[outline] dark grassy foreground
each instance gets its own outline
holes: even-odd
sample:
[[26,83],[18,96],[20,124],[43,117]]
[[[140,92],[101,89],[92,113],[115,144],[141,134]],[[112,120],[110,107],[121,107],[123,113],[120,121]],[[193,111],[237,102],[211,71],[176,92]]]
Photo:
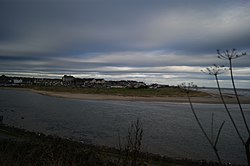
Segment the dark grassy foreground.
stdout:
[[[120,151],[116,149],[102,146],[98,146],[87,144],[82,143],[67,139],[60,138],[55,136],[47,136],[43,134],[31,132],[4,125],[0,125],[0,165],[3,166],[53,166],[93,166],[97,165],[118,166],[125,165],[124,162],[125,158],[127,158],[129,162],[131,156],[126,156],[125,152]],[[202,161],[195,161],[188,159],[175,159],[147,153],[140,153],[139,156],[138,165],[161,165],[166,166],[187,165],[193,166],[204,165],[218,165],[217,163]]]
[[[140,88],[136,89],[132,88],[81,88],[71,87],[55,86],[51,87],[41,86],[27,86],[23,88],[26,88],[43,91],[60,92],[78,93],[87,94],[94,94],[115,95],[123,96],[144,97],[186,97],[186,93],[183,89],[176,87],[171,87],[154,89],[146,88]],[[191,91],[190,94],[193,98],[194,97],[208,96],[208,94],[204,92],[195,91]]]

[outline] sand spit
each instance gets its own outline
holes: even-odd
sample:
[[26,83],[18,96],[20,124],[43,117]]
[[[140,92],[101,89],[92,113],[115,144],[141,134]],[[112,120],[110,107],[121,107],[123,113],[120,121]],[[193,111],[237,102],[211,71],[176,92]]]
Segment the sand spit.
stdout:
[[[79,93],[59,92],[41,91],[39,90],[32,90],[30,91],[44,95],[57,97],[68,98],[86,100],[109,100],[128,101],[134,101],[163,102],[174,102],[187,103],[188,101],[187,97],[157,97],[153,96],[147,97],[127,96],[112,95],[98,94],[83,94]],[[221,100],[220,100],[219,96],[211,95],[212,96],[200,97],[192,97],[191,99],[193,103],[204,103],[217,104],[221,104]],[[225,101],[229,104],[236,104],[237,102],[235,98],[226,96]],[[242,104],[250,104],[250,98],[248,97],[240,97],[240,100]]]

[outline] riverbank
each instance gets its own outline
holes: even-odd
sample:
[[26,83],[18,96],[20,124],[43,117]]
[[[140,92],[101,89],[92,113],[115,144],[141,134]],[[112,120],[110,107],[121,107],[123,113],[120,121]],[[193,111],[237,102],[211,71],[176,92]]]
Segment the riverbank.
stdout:
[[[66,165],[110,165],[112,166],[129,165],[134,156],[130,156],[134,153],[128,154],[127,155],[126,151],[121,150],[104,146],[99,146],[87,144],[69,139],[61,138],[56,136],[46,135],[39,133],[31,132],[21,129],[0,124],[0,136],[5,136],[0,138],[0,161],[1,165],[30,165],[34,166],[39,165],[59,165],[57,166]],[[202,161],[187,159],[176,159],[149,153],[144,153],[142,152],[137,155],[137,160],[136,165],[146,165],[163,166],[167,165],[174,166],[197,166],[201,164],[204,165],[216,165],[219,163],[213,162]]]
[[[184,92],[180,92],[180,90],[175,90],[171,89],[169,94],[168,95],[164,95],[160,93],[159,95],[152,94],[148,94],[144,96],[138,93],[137,95],[133,93],[129,94],[129,93],[125,94],[119,93],[120,92],[114,94],[90,93],[89,91],[85,93],[80,91],[73,90],[69,91],[66,88],[64,92],[63,89],[58,90],[58,89],[53,90],[51,89],[45,89],[41,90],[36,88],[3,88],[1,89],[5,89],[26,90],[43,95],[55,97],[69,98],[73,99],[88,100],[102,100],[135,101],[156,102],[173,102],[188,103],[188,100]],[[202,92],[194,92],[191,98],[191,102],[196,103],[221,104],[222,103],[220,98],[219,95],[206,93]],[[237,104],[237,101],[235,97],[225,95],[224,98],[227,104]],[[250,104],[250,97],[248,97],[240,96],[240,100],[242,104]]]

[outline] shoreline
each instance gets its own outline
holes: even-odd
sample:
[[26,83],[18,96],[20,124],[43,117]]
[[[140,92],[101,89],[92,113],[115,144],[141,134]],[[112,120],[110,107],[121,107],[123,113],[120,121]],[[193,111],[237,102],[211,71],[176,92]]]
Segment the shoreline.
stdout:
[[[166,97],[168,96],[163,97],[159,97],[153,96],[149,97],[129,96],[110,95],[100,94],[88,94],[76,93],[62,92],[58,92],[42,91],[38,90],[28,89],[29,90],[36,93],[43,95],[54,97],[68,98],[72,99],[89,100],[104,100],[125,101],[134,101],[155,102],[171,102],[184,103],[188,103],[188,98],[186,97]],[[198,103],[217,104],[222,104],[221,100],[219,96],[211,95],[212,96],[200,97],[191,97],[191,101],[194,103]],[[231,104],[237,104],[236,98],[229,97],[225,97],[225,99],[226,103]],[[250,104],[250,98],[248,97],[240,97],[241,103],[242,104]]]
[[[60,92],[44,91],[40,90],[36,90],[28,88],[2,88],[1,86],[1,89],[24,90],[47,96],[65,98],[73,99],[88,100],[103,100],[124,101],[134,101],[155,102],[167,102],[184,103],[188,103],[188,98],[186,97],[170,97],[166,96],[162,97],[152,96],[143,97],[135,96],[110,95],[102,94],[86,94],[80,93]],[[218,95],[210,94],[209,96],[201,97],[191,97],[191,99],[192,103],[196,103],[217,104],[222,104],[220,97]],[[224,98],[227,104],[237,104],[237,101],[235,97],[229,96],[225,96]],[[242,104],[250,104],[250,97],[246,97],[240,96],[241,105]]]

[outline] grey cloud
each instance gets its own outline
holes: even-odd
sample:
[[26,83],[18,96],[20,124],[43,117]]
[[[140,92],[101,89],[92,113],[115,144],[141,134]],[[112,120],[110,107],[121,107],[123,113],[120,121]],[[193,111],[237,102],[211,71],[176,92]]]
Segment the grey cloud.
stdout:
[[[90,56],[85,58],[84,61],[87,62],[101,62],[106,63],[108,62],[114,65],[121,66],[126,66],[133,67],[133,66],[142,67],[149,66],[147,67],[162,66],[172,66],[176,65],[183,66],[203,66],[205,67],[210,66],[214,64],[218,64],[227,65],[227,61],[218,60],[216,51],[212,54],[191,55],[177,54],[179,53],[161,51],[151,52],[147,51],[149,52],[116,52],[108,54],[98,54],[94,56]],[[235,66],[248,67],[250,66],[250,62],[243,59],[248,59],[249,57],[248,56],[245,56],[241,57],[242,60],[235,60],[234,63]]]
[[[243,27],[249,27],[249,14],[248,10],[249,4],[245,2],[243,6],[238,7],[239,3],[235,5],[234,1],[219,1],[211,1],[207,2],[201,1],[191,1],[183,5],[184,1],[142,1],[135,2],[129,1],[109,1],[104,3],[103,1],[77,1],[73,4],[68,1],[63,1],[59,3],[55,1],[45,3],[41,1],[37,2],[26,1],[26,3],[20,2],[16,4],[9,4],[2,6],[2,16],[4,21],[1,25],[8,33],[13,40],[18,39],[23,43],[27,45],[31,43],[41,46],[43,50],[48,49],[48,52],[54,49],[54,53],[66,50],[71,51],[75,50],[84,51],[138,50],[147,49],[151,50],[164,48],[171,49],[176,49],[189,51],[190,48],[194,52],[199,48],[205,49],[209,44],[214,49],[225,45],[225,41],[232,42],[230,45],[244,42],[233,40],[238,36],[249,36],[249,30]],[[13,32],[16,36],[11,37]],[[213,42],[217,43],[215,48]],[[192,46],[198,44],[199,47]],[[250,40],[244,40],[245,43]]]
[[[21,1],[13,0],[2,0],[0,4],[0,63],[2,72],[21,72],[45,73],[49,75],[58,75],[64,73],[80,74],[84,72],[92,76],[118,77],[120,73],[123,77],[144,78],[143,74],[153,79],[154,73],[158,80],[164,80],[164,71],[155,68],[167,66],[188,66],[205,67],[217,63],[228,65],[226,61],[221,61],[216,58],[216,49],[225,49],[236,48],[249,52],[250,48],[250,2],[242,0],[237,1],[229,0],[213,1],[193,0],[189,1],[183,0],[170,1],[166,0],[140,0],[136,1],[128,0],[92,0],[75,1],[63,0],[59,1],[25,0]],[[190,78],[197,79],[196,72],[188,70],[177,71],[168,69],[167,74],[176,73],[179,78],[171,78],[179,81]],[[249,55],[234,61],[234,66],[250,68]],[[120,70],[114,71],[115,67],[122,68],[131,68],[131,70]],[[246,80],[246,75],[250,73],[247,70],[245,75],[238,78]],[[148,71],[147,67],[153,69]],[[206,79],[204,76],[199,78]]]

